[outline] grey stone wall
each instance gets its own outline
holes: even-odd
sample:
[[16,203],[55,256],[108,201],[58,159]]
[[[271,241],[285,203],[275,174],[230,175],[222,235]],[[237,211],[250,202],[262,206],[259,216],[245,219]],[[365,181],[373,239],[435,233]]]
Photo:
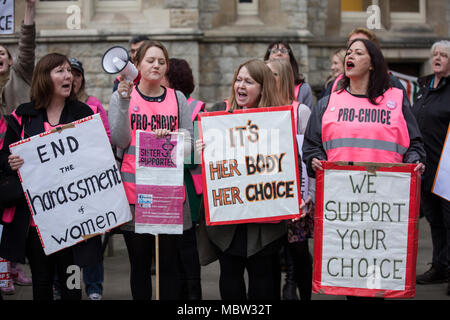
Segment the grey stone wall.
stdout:
[[[251,59],[263,59],[269,42],[256,42],[238,43],[204,43],[200,45],[199,52],[201,58],[200,69],[200,87],[199,98],[210,104],[222,100],[230,96],[233,77],[236,70],[241,64]],[[308,49],[305,44],[297,43],[290,43],[292,48],[300,65],[301,72],[308,71]]]

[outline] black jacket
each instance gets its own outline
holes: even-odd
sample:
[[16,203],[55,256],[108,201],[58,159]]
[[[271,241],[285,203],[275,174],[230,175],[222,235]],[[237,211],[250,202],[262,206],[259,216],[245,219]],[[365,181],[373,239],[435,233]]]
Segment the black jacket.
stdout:
[[[16,172],[11,170],[8,164],[9,149],[9,145],[22,139],[30,137],[38,134],[44,132],[44,122],[46,119],[46,113],[45,109],[35,110],[33,102],[20,105],[14,113],[22,117],[23,128],[13,116],[9,118],[7,130],[2,150],[0,152],[0,167],[11,176],[18,180],[18,176]],[[30,223],[30,217],[31,213],[24,197],[23,197],[15,203],[16,207],[13,222],[5,224],[0,244],[0,256],[10,261],[16,262],[25,263],[25,247],[28,230]],[[72,247],[73,249],[75,263],[81,266],[86,266],[91,264],[95,264],[101,261],[102,254],[101,249],[101,238],[98,236],[86,241],[82,242]],[[60,118],[60,124],[66,124],[83,118],[93,114],[92,109],[84,103],[78,101],[66,102]],[[24,194],[19,181],[16,185],[20,186],[22,194]],[[22,128],[24,133],[23,137],[21,136]]]
[[426,168],[424,175],[422,187],[427,191],[431,191],[445,140],[449,125],[450,117],[450,76],[442,79],[436,88],[430,88],[431,81],[435,78],[433,74],[419,79],[419,90],[416,101],[413,106],[413,113],[416,118],[423,137],[426,153],[427,153]]

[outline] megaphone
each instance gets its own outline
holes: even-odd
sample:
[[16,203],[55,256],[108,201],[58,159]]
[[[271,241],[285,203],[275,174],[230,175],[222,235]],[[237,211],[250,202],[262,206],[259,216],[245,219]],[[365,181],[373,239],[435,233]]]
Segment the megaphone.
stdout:
[[[119,74],[125,77],[125,79],[131,82],[135,80],[138,75],[138,71],[131,61],[129,60],[129,56],[127,50],[120,46],[114,46],[107,50],[103,56],[102,61],[102,66],[105,71],[110,74]],[[124,97],[127,93],[123,93]]]

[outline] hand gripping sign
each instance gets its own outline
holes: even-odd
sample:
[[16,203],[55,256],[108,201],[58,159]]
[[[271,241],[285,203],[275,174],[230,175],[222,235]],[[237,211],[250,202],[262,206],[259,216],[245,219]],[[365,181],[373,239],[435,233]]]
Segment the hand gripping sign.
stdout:
[[316,293],[373,297],[398,298],[414,298],[417,250],[420,195],[420,177],[414,170],[416,165],[406,164],[384,164],[356,163],[352,165],[342,163],[322,162],[324,171],[316,170],[316,201],[315,210],[313,291]]
[[119,169],[116,164],[113,153],[100,116],[97,114],[26,139],[10,145],[11,153],[18,155],[24,159],[24,165],[18,170],[24,192],[41,240],[45,254],[47,255],[73,245],[93,235],[103,233],[131,220],[131,213],[122,182]]
[[241,110],[231,112],[214,112],[200,114],[200,136],[206,145],[202,157],[202,171],[204,191],[205,215],[207,225],[217,225],[256,222],[269,222],[298,217],[301,213],[300,206],[301,202],[296,137],[294,130],[292,105],[284,107],[260,108]]

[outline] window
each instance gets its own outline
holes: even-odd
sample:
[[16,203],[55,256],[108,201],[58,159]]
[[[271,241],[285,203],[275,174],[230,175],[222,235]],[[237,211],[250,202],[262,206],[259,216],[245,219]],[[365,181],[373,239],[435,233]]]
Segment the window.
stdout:
[[131,11],[139,11],[141,7],[141,0],[97,0],[96,3],[96,12],[110,12]]
[[425,15],[426,4],[425,0],[390,0],[390,4],[391,18],[392,22],[413,22],[424,23],[426,20],[426,13]]
[[242,15],[246,16],[253,15],[258,15],[258,0],[238,0],[237,5],[237,11],[238,15]]
[[368,18],[367,17],[366,9],[371,5],[388,6],[388,10],[390,14],[389,18],[392,23],[400,22],[413,23],[424,23],[426,20],[426,13],[425,15],[426,4],[426,0],[341,0],[341,6],[342,20],[350,22],[356,20],[356,22],[360,23],[362,19]]

